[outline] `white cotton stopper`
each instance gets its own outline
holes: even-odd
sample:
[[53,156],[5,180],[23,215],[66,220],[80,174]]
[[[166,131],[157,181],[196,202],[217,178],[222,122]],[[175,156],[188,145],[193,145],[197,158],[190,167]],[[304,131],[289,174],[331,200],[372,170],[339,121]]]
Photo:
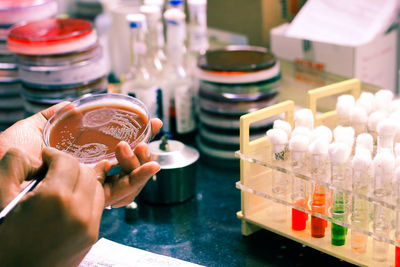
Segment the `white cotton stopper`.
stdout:
[[276,129],[280,129],[286,132],[287,136],[290,137],[291,135],[292,128],[289,122],[282,120],[275,120],[273,124],[273,128]]
[[329,143],[325,140],[327,139],[320,138],[320,139],[313,140],[309,146],[309,153],[313,155],[327,155],[328,153]]
[[303,127],[299,126],[301,127],[297,127],[292,131],[291,135],[292,137],[298,135],[303,135],[309,137],[310,137],[311,133],[311,130],[310,129],[306,127]]
[[338,163],[344,163],[348,160],[351,153],[351,148],[345,143],[337,142],[333,142],[335,143],[330,144],[328,150],[329,155],[331,162]]
[[387,110],[390,108],[390,104],[393,99],[393,95],[394,96],[392,91],[386,89],[382,89],[378,91],[377,91],[374,96],[375,96],[375,109],[378,110]]
[[[390,153],[386,151],[382,151],[376,155],[373,161],[373,165],[376,178],[377,177],[381,177],[378,179],[382,179],[385,174],[393,174],[395,164],[395,160],[393,155]],[[377,184],[380,184],[379,181],[377,181]]]
[[354,142],[354,138],[355,132],[353,128],[352,127],[348,127],[338,126],[334,129],[333,133],[335,142],[341,142],[346,144],[351,147],[353,146]]
[[325,138],[329,144],[332,140],[333,136],[331,129],[323,125],[321,125],[312,130],[310,138],[312,142],[313,141],[319,138]]
[[289,150],[294,151],[306,152],[308,148],[309,143],[309,139],[307,136],[301,135],[296,135],[291,138],[289,142]]
[[309,109],[301,109],[295,112],[294,124],[295,122],[295,128],[300,127],[305,127],[310,129],[311,131],[314,127],[314,117],[312,111]]
[[378,136],[394,136],[396,132],[397,128],[397,124],[395,120],[389,119],[385,119],[381,121],[380,121],[377,126],[377,130]]
[[377,126],[379,122],[386,118],[386,113],[381,111],[375,111],[369,115],[368,122],[368,130],[374,132],[378,131],[377,130]]
[[390,103],[390,107],[389,109],[391,113],[392,113],[396,112],[400,110],[400,99],[396,99],[394,100]]
[[374,99],[374,94],[370,92],[361,92],[361,93],[358,99],[356,100],[358,101],[360,99],[366,100],[372,103],[373,103]]
[[352,160],[352,165],[353,169],[360,170],[366,170],[371,167],[372,161],[371,155],[367,149],[361,148],[360,148],[354,156]]
[[350,120],[352,124],[363,124],[367,123],[368,119],[368,115],[367,112],[364,108],[356,106],[355,106],[351,109],[350,116]]
[[348,117],[350,114],[350,110],[355,104],[355,100],[353,96],[348,94],[345,94],[338,97],[336,105],[336,110],[339,117]]
[[373,111],[374,103],[373,101],[369,101],[369,100],[365,98],[363,99],[359,98],[356,102],[355,107],[363,108],[366,112],[368,114],[369,114]]
[[287,143],[288,143],[288,139],[287,135],[283,130],[279,129],[271,129],[266,132],[268,138],[273,146],[273,149],[274,153],[278,153],[283,151],[284,150]]
[[356,139],[356,151],[360,148],[368,150],[372,155],[373,151],[373,136],[367,133],[363,133],[359,135],[358,135]]

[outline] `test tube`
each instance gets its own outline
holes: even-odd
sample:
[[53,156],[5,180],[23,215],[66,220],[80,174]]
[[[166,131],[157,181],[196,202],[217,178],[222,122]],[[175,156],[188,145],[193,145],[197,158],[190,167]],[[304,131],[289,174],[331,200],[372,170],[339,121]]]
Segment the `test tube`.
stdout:
[[372,113],[371,113],[368,118],[368,132],[373,136],[374,140],[374,144],[378,143],[377,142],[377,126],[379,122],[385,119],[387,115],[385,112],[381,111],[376,111]]
[[[313,182],[312,189],[310,206],[312,211],[320,214],[327,215],[328,193],[328,188],[323,184],[329,182],[330,172],[330,163],[328,153],[328,149],[329,143],[326,138],[315,139],[310,145],[309,148],[309,152],[311,155],[311,176],[315,182]],[[325,236],[325,229],[327,225],[327,221],[313,214],[311,217],[311,236],[317,238],[321,238]]]
[[[346,222],[347,216],[348,194],[343,190],[346,186],[346,180],[348,180],[346,169],[346,165],[350,155],[351,149],[349,145],[345,143],[335,142],[329,145],[329,155],[331,163],[331,185],[333,185],[334,189],[332,193],[331,211],[332,217],[336,222]],[[347,232],[347,228],[332,221],[331,230],[331,244],[337,246],[345,245],[345,241]]]
[[395,177],[396,185],[395,189],[396,193],[396,223],[395,236],[397,245],[395,248],[395,267],[400,267],[400,218],[400,167],[397,167],[395,171]]
[[374,106],[375,110],[388,111],[390,107],[390,103],[392,102],[394,96],[393,92],[387,89],[382,89],[378,91],[377,91],[374,96]]
[[311,130],[314,128],[314,117],[312,111],[309,109],[301,109],[297,111],[296,110],[294,120],[295,128],[300,127],[305,127]]
[[[370,170],[372,162],[371,153],[364,148],[358,148],[356,153],[352,160],[352,190],[353,194],[352,201],[352,212],[351,216],[352,226],[364,230],[368,230],[369,214],[369,203],[366,198],[360,197],[359,195],[367,196],[369,192],[370,178]],[[360,254],[365,253],[367,244],[367,236],[353,229],[351,235],[351,243],[352,251]]]
[[374,151],[373,140],[373,136],[368,133],[363,133],[359,135],[358,135],[356,139],[356,153],[359,148],[365,149],[369,151],[370,155],[373,155]]
[[[288,138],[286,133],[281,129],[271,129],[267,131],[267,135],[272,145],[273,154],[272,157],[272,164],[280,167],[287,170],[288,164],[288,151],[287,147],[288,143]],[[287,200],[289,183],[288,175],[282,171],[274,170],[272,177],[272,183],[271,190],[273,195],[278,199]],[[286,220],[286,206],[276,205],[275,204],[273,212],[272,210],[273,215],[272,219],[278,222],[282,222]]]
[[383,150],[386,150],[393,154],[394,152],[394,138],[396,133],[397,127],[396,121],[392,119],[385,119],[378,123],[377,128],[378,137],[377,138],[377,153],[379,153]]
[[[307,153],[309,141],[309,137],[302,135],[295,135],[290,139],[289,144],[289,149],[291,152],[292,163],[291,165],[293,173],[298,174],[308,175],[308,169]],[[293,174],[292,181],[292,191],[291,193],[292,203],[297,206],[307,209],[308,196],[307,187],[307,181],[294,175]],[[308,216],[306,212],[298,210],[299,209],[292,208],[292,229],[298,231],[304,230],[306,227],[306,223]]]
[[[389,201],[391,196],[392,179],[394,170],[394,156],[386,150],[381,150],[375,157],[373,161],[374,175],[374,187],[373,192],[374,198],[383,201]],[[390,214],[391,216],[390,209],[380,204],[376,203],[374,205],[373,230],[374,234],[389,238],[389,234],[391,221]],[[377,261],[385,261],[387,257],[389,247],[388,243],[374,239],[373,242],[373,259]]]
[[284,130],[287,135],[289,139],[291,136],[292,127],[291,126],[289,122],[282,120],[278,119],[273,122],[273,129],[279,129]]
[[320,138],[322,138],[326,139],[329,144],[332,140],[333,136],[331,129],[326,126],[322,125],[317,127],[312,130],[310,138],[310,142],[314,141]]
[[348,94],[345,94],[338,97],[336,105],[336,110],[339,123],[339,125],[344,126],[349,126],[350,124],[350,112],[351,108],[355,105],[355,100],[353,96]]
[[366,110],[367,114],[370,114],[372,111],[373,113],[374,105],[374,96],[372,93],[368,92],[362,92],[359,97],[356,101],[355,105],[363,108]]
[[358,106],[354,106],[351,110],[350,115],[351,125],[354,129],[355,133],[355,135],[358,135],[362,133],[367,132],[367,128],[368,116],[367,111],[363,108]]

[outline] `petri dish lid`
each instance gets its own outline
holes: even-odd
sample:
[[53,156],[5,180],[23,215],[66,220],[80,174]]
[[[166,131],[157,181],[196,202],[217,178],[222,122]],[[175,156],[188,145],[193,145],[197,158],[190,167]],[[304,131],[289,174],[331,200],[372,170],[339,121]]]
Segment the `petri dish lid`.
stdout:
[[272,68],[276,63],[276,57],[265,48],[256,46],[228,46],[222,49],[208,50],[205,54],[198,57],[197,66],[202,70],[226,72],[249,72]]
[[74,18],[68,18],[64,19],[49,19],[19,24],[15,25],[10,29],[7,42],[9,50],[16,53],[23,54],[56,54],[72,52],[77,50],[81,50],[94,45],[97,41],[97,37],[94,30],[91,22],[87,20]]
[[53,0],[0,0],[0,24],[7,25],[11,25],[23,21],[30,21],[48,18],[53,16],[57,14],[57,1]]

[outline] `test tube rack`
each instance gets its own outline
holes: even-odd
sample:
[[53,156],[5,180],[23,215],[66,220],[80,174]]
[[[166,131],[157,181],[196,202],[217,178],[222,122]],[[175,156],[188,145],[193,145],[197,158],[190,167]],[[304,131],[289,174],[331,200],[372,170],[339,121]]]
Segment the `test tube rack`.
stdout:
[[[266,229],[303,244],[351,263],[362,266],[394,266],[395,243],[394,230],[391,231],[390,238],[375,235],[371,229],[358,229],[349,221],[335,221],[328,210],[325,215],[291,203],[290,198],[278,198],[271,192],[272,177],[276,171],[285,173],[292,179],[300,179],[325,185],[331,190],[343,190],[352,198],[352,192],[342,188],[333,188],[328,184],[313,180],[310,176],[294,173],[291,170],[272,164],[272,147],[266,136],[261,138],[250,140],[249,128],[252,123],[283,114],[285,119],[293,126],[294,122],[295,102],[288,100],[242,116],[240,120],[240,151],[236,151],[236,157],[240,158],[240,181],[236,183],[236,187],[241,190],[241,211],[237,212],[237,216],[242,222],[242,234],[247,236],[261,229]],[[344,81],[307,91],[307,108],[311,109],[314,115],[315,126],[324,125],[334,129],[338,123],[337,115],[335,110],[317,114],[317,107],[318,101],[326,97],[330,97],[346,93],[352,95],[357,99],[361,92],[361,82],[357,79],[351,79]],[[308,219],[306,229],[302,231],[295,231],[291,229],[291,214],[289,210],[293,208],[302,211],[314,216],[327,220],[329,225],[333,222],[348,228],[346,244],[342,246],[331,246],[331,239],[330,226],[326,227],[325,238],[315,238],[311,236],[310,219]],[[351,231],[358,231],[368,236],[367,248],[365,253],[359,254],[352,251],[350,241]],[[387,260],[378,262],[372,259],[372,242],[373,238],[390,244]],[[396,204],[382,201],[366,195],[361,197],[367,199],[368,203],[381,205],[395,212]],[[273,219],[274,211],[278,208],[282,213],[286,211],[286,220],[278,221]]]

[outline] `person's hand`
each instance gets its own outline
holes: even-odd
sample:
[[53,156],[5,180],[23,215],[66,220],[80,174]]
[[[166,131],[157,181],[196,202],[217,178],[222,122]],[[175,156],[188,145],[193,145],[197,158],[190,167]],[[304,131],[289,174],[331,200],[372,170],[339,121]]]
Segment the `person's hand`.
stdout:
[[[28,193],[3,222],[0,226],[0,262],[5,266],[77,266],[93,244],[97,241],[101,217],[104,206],[104,191],[97,179],[93,169],[81,164],[70,155],[51,148],[44,148],[42,153],[43,163],[41,170],[46,166],[47,172],[43,180],[32,192]],[[0,161],[0,208],[4,208],[12,198],[19,193],[20,185],[27,177],[31,178],[38,174],[38,167],[36,163],[31,161],[26,154],[12,148]]]
[[[120,142],[117,146],[116,151],[116,158],[123,171],[118,175],[109,176],[104,180],[102,181],[105,195],[105,205],[115,208],[121,207],[131,203],[140,192],[150,178],[160,170],[160,165],[156,162],[151,160],[151,156],[147,144],[141,143],[135,147],[133,152],[128,143],[124,142]],[[158,132],[162,126],[161,120],[157,119],[151,119],[152,133],[153,138]],[[106,173],[109,167],[104,168],[103,166],[98,169],[104,169]]]
[[35,159],[41,160],[41,152],[44,146],[45,146],[43,141],[42,134],[44,126],[48,119],[58,110],[69,103],[65,101],[33,115],[25,119],[21,120],[17,122],[13,125],[0,134],[0,158],[11,148],[17,148],[30,155]]

